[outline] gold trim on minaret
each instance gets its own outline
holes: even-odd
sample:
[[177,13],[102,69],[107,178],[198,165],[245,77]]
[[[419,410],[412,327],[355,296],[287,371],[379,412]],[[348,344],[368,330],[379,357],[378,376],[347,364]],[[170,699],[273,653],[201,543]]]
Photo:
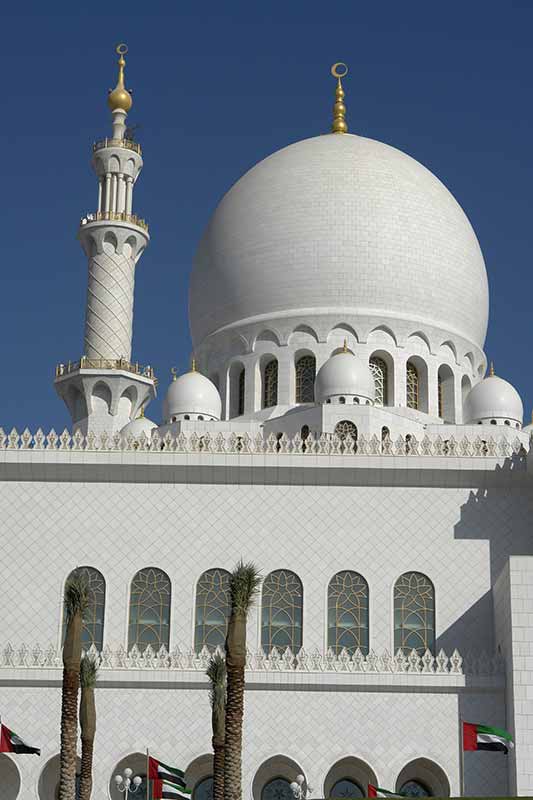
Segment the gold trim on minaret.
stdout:
[[343,101],[345,94],[342,86],[341,79],[347,75],[348,71],[347,65],[342,62],[336,62],[331,68],[331,73],[333,77],[337,78],[336,99],[333,110],[333,121],[331,129],[332,133],[344,134],[348,132],[348,126],[345,119],[346,112],[346,108]]
[[124,70],[126,63],[124,56],[128,51],[128,46],[124,44],[120,44],[116,46],[116,51],[119,56],[118,64],[119,68],[117,84],[113,90],[109,92],[108,101],[108,105],[112,112],[119,110],[126,113],[131,109],[133,101],[131,95],[125,87],[124,78]]

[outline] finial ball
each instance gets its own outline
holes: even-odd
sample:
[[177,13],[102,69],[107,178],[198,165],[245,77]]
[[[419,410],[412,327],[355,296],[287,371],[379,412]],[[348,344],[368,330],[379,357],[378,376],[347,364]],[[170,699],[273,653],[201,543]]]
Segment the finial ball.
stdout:
[[331,73],[333,77],[337,78],[341,78],[345,77],[348,73],[348,66],[343,62],[337,62],[331,66]]

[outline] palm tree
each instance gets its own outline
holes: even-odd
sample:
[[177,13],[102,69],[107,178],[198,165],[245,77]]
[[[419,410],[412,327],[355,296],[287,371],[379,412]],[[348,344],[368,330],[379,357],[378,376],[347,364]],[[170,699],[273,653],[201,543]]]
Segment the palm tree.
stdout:
[[96,714],[94,690],[96,684],[98,668],[96,661],[88,655],[81,660],[80,672],[81,696],[80,700],[79,715],[81,730],[81,743],[82,747],[81,762],[81,772],[79,800],[90,800],[92,789],[92,774],[93,752],[96,729]]
[[254,563],[245,564],[241,559],[230,576],[231,613],[228,627],[226,644],[227,693],[225,727],[224,792],[224,800],[242,800],[242,727],[243,723],[246,653],[246,632],[247,616],[257,594],[260,582],[260,575]]
[[64,594],[64,603],[66,622],[66,632],[63,648],[63,672],[61,722],[59,800],[74,800],[76,788],[76,764],[78,711],[77,706],[81,656],[81,639],[83,619],[88,603],[88,587],[85,578],[75,574],[66,582]]
[[226,664],[222,655],[217,653],[211,657],[206,673],[211,684],[210,693],[210,700],[212,712],[212,743],[214,756],[213,769],[213,800],[224,800],[224,770],[226,689]]

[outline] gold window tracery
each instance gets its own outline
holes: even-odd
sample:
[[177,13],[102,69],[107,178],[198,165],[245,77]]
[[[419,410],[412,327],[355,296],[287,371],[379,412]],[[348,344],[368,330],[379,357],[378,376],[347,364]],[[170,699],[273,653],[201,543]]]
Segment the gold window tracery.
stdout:
[[406,397],[407,407],[418,410],[419,406],[419,376],[417,368],[412,362],[408,361],[406,367]]
[[228,571],[216,568],[208,570],[201,575],[197,583],[195,614],[195,651],[200,652],[205,645],[211,650],[215,650],[217,646],[224,647],[231,608],[229,584],[230,576]]
[[[89,566],[83,566],[77,568],[70,573],[67,580],[76,577],[80,577],[86,581],[88,592],[88,604],[87,611],[84,616],[82,630],[82,650],[88,650],[93,644],[100,653],[103,647],[103,634],[104,626],[106,586],[104,576],[96,569]],[[63,620],[63,640],[66,633],[66,615],[64,611]]]
[[414,649],[422,656],[426,649],[433,651],[435,643],[435,599],[433,583],[423,574],[418,572],[408,572],[400,576],[396,582],[394,589],[394,643],[395,653],[399,648],[407,655]]
[[131,584],[128,635],[128,651],[135,645],[142,651],[149,645],[157,652],[163,644],[168,650],[169,643],[171,584],[167,574],[159,569],[151,567],[143,569],[136,573]]
[[268,574],[264,581],[262,591],[261,624],[262,624],[261,637],[262,649],[268,654],[275,647],[282,652],[289,646],[294,653],[300,650],[302,643],[303,587],[299,577],[289,570],[278,570]]
[[295,370],[296,376],[296,403],[314,403],[314,385],[316,373],[316,360],[314,356],[310,355],[306,355],[299,358],[296,364]]
[[384,406],[388,404],[387,390],[388,384],[388,368],[386,362],[378,357],[374,356],[369,359],[369,365],[374,378],[375,388],[376,392],[375,397],[375,404],[378,405]]
[[328,646],[338,655],[344,647],[351,655],[359,648],[364,655],[368,654],[369,642],[369,623],[368,612],[369,602],[367,581],[361,575],[353,571],[346,570],[335,574],[328,585]]
[[263,380],[263,409],[277,405],[278,399],[278,363],[276,359],[273,359],[265,365]]

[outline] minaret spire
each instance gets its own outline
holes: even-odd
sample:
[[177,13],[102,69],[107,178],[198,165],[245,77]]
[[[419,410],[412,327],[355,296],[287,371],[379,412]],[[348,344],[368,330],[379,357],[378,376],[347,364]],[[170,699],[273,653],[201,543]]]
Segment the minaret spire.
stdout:
[[92,165],[98,180],[98,211],[86,215],[81,221],[78,236],[88,259],[88,284],[83,354],[80,360],[59,366],[56,376],[56,389],[65,401],[72,415],[74,426],[86,433],[93,431],[115,433],[136,417],[140,409],[155,396],[155,381],[151,367],[142,368],[132,357],[133,303],[136,264],[149,242],[148,225],[133,213],[133,189],[143,167],[141,148],[137,142],[126,138],[125,120],[133,100],[125,86],[124,71],[127,45],[121,44],[115,49],[119,56],[117,85],[109,94],[108,103],[113,119],[113,136],[97,142],[93,145]]
[[343,134],[348,132],[348,126],[345,119],[346,112],[346,108],[343,101],[345,95],[341,80],[348,72],[348,66],[342,62],[336,62],[331,68],[331,74],[337,79],[336,94],[336,99],[333,110],[333,121],[331,129],[332,133],[338,133]]

